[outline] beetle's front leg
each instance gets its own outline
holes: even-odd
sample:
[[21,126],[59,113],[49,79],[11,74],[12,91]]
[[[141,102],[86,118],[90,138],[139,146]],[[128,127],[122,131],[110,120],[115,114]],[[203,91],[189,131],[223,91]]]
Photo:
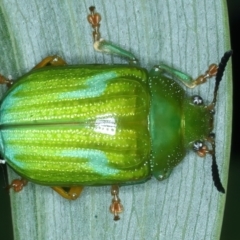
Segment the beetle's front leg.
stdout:
[[198,78],[194,79],[188,75],[180,71],[166,65],[162,64],[161,64],[157,66],[151,71],[157,71],[163,74],[171,75],[175,77],[180,81],[186,86],[190,88],[193,88],[207,81],[207,79],[212,78],[210,77],[216,76],[218,70],[218,66],[217,64],[213,64],[209,65],[208,69],[205,73],[205,74],[199,76]]
[[93,29],[93,33],[94,47],[95,50],[100,52],[110,54],[115,55],[119,57],[122,57],[128,60],[129,62],[129,64],[137,64],[137,62],[138,62],[136,58],[131,52],[127,51],[116,45],[101,38],[100,32],[99,30],[100,26],[101,16],[99,13],[95,12],[95,7],[93,6],[89,7],[90,13],[87,18]]
[[67,64],[61,57],[57,56],[49,56],[45,58],[32,69],[36,69],[41,68],[43,67],[48,66],[63,66]]
[[70,187],[70,189],[68,191],[66,190],[62,187],[53,187],[51,188],[63,197],[69,200],[73,200],[77,199],[80,195],[84,187],[82,186],[72,186],[74,187]]

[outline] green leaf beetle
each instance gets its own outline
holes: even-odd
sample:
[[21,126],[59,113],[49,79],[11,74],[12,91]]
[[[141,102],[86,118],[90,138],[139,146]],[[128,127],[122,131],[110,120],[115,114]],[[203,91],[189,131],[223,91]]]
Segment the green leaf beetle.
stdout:
[[[162,180],[168,177],[175,166],[182,161],[188,149],[193,149],[199,156],[203,157],[207,154],[212,154],[212,170],[213,180],[217,190],[224,193],[224,189],[220,181],[215,154],[215,144],[213,131],[213,120],[218,88],[227,62],[231,55],[231,51],[225,53],[219,65],[214,64],[210,65],[206,73],[194,80],[189,76],[164,64],[156,66],[149,72],[137,65],[137,60],[133,54],[101,38],[99,32],[101,17],[91,6],[88,20],[93,29],[94,46],[95,50],[125,58],[129,61],[130,65],[89,65],[67,66],[64,60],[59,57],[53,56],[47,57],[32,70],[14,82],[0,75],[0,83],[9,85],[9,89],[0,103],[0,128],[1,136],[0,141],[1,163],[6,163],[23,178],[14,180],[9,187],[19,192],[28,180],[40,184],[50,186],[65,198],[73,200],[79,196],[84,186],[94,186],[111,185],[112,202],[110,206],[110,211],[114,216],[114,220],[118,220],[123,208],[119,196],[119,186],[145,182],[153,176],[158,180]],[[209,78],[216,76],[216,81],[213,100],[208,106],[204,105],[200,96],[189,97],[178,83],[173,80],[171,76],[175,77],[182,83],[191,88],[203,83]]]

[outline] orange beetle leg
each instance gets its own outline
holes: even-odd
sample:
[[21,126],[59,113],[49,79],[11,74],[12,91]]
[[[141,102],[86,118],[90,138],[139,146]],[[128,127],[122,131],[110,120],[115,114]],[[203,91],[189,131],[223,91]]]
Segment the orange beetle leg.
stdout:
[[68,191],[66,190],[62,187],[53,187],[51,188],[63,197],[69,200],[73,200],[77,199],[80,195],[84,187],[82,186],[73,186],[75,187],[70,187],[70,189]]
[[32,69],[36,69],[41,68],[43,67],[48,66],[62,66],[66,65],[66,63],[61,57],[54,55],[56,56],[49,56],[45,58]]
[[11,184],[7,187],[7,189],[14,188],[12,189],[16,192],[20,192],[23,188],[23,187],[27,185],[27,180],[23,179],[14,179]]
[[121,201],[118,195],[119,193],[119,186],[115,185],[113,185],[111,189],[111,195],[113,196],[112,203],[109,208],[110,212],[114,215],[114,221],[116,221],[120,219],[119,215],[118,214],[122,212],[123,212],[123,204],[122,206]]

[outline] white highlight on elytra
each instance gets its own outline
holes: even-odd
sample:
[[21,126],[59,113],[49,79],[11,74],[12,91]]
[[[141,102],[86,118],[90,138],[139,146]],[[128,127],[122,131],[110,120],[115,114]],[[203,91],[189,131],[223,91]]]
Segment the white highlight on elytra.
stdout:
[[109,135],[114,135],[116,134],[117,124],[115,118],[113,116],[105,115],[107,116],[103,115],[98,117],[95,122],[95,126],[94,131],[97,132]]

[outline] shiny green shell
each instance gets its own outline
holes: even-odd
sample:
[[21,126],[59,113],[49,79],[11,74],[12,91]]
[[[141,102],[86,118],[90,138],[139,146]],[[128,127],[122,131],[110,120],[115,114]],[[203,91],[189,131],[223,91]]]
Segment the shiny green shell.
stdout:
[[159,74],[149,73],[143,68],[121,65],[80,65],[80,66],[46,67],[32,71],[17,80],[7,93],[1,102],[0,111],[1,116],[0,125],[1,136],[0,141],[1,153],[6,160],[8,165],[24,178],[40,184],[54,186],[132,184],[148,180],[153,174],[157,179],[161,180],[168,176],[171,171],[183,158],[190,142],[206,132],[202,127],[198,128],[196,133],[188,132],[188,123],[194,126],[192,115],[199,114],[191,110],[184,91],[176,82]]

